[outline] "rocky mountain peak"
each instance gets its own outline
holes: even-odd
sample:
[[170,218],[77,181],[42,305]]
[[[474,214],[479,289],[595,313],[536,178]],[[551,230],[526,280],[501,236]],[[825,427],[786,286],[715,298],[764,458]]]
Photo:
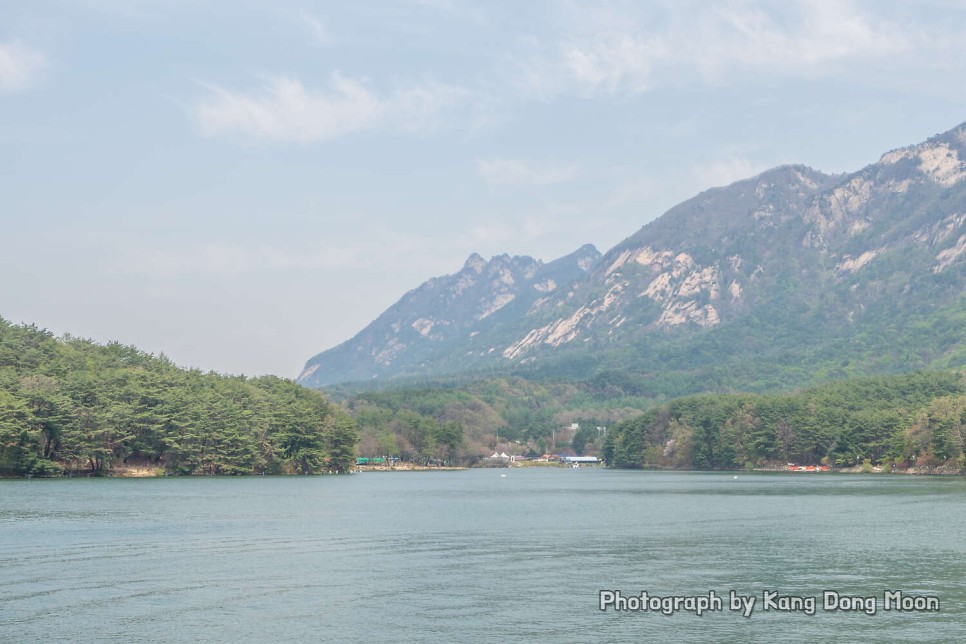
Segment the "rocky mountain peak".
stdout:
[[[455,274],[432,278],[406,295],[351,340],[310,360],[299,380],[309,384],[322,374],[347,363],[356,365],[348,379],[367,379],[400,370],[418,371],[429,355],[451,351],[455,344],[475,344],[492,331],[532,309],[537,302],[585,278],[601,255],[596,248],[589,244],[568,255],[546,264],[529,256],[496,255],[488,261],[476,253],[471,254],[460,271]],[[474,361],[486,357],[491,348],[471,352]]]
[[[891,151],[883,155],[878,162],[878,166],[899,166],[901,171],[913,167],[930,180],[944,187],[951,187],[966,178],[966,123],[950,131],[933,137],[922,143]],[[909,186],[903,185],[900,189]]]
[[[713,346],[731,352],[736,337],[760,351],[777,351],[803,333],[820,345],[853,347],[853,335],[864,341],[895,331],[895,316],[941,311],[951,320],[964,319],[955,310],[966,288],[966,124],[918,144],[888,152],[876,162],[851,174],[828,175],[803,165],[783,165],[725,187],[709,189],[678,205],[603,254],[590,244],[547,264],[526,256],[498,255],[487,261],[474,252],[459,273],[432,279],[405,296],[353,339],[310,360],[300,382],[313,385],[381,377],[438,375],[477,369],[510,369],[564,359],[593,364],[625,363],[628,350],[642,359],[658,351],[669,360],[695,361],[688,344],[706,338],[727,338]],[[932,352],[953,350],[930,337],[921,340]],[[772,330],[762,337],[743,335],[745,327]]]
[[468,258],[464,264],[462,271],[472,271],[478,274],[482,273],[487,264],[483,257],[474,252]]

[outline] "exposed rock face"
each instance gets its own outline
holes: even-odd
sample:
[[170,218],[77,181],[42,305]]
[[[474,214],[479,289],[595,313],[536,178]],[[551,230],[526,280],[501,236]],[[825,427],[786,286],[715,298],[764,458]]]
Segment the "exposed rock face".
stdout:
[[947,248],[939,252],[936,256],[937,263],[932,269],[934,273],[939,273],[946,268],[961,260],[966,251],[966,235],[960,236],[955,246]]
[[[945,187],[951,187],[966,177],[966,163],[961,159],[959,150],[943,140],[910,147],[888,153],[879,160],[882,165],[895,164],[906,159],[911,159],[915,161],[920,172],[936,183]],[[961,145],[961,137],[957,137]]]
[[852,174],[830,176],[803,166],[782,166],[726,187],[709,190],[673,208],[601,256],[591,245],[548,265],[527,257],[498,256],[487,261],[474,253],[457,274],[430,280],[404,297],[352,340],[309,361],[299,381],[311,385],[402,375],[437,375],[481,368],[501,368],[542,360],[559,354],[604,356],[682,333],[707,333],[752,319],[784,316],[790,308],[809,313],[833,335],[867,326],[894,306],[936,309],[951,304],[966,290],[966,124],[922,143],[884,154],[879,161]]
[[492,353],[490,346],[483,347],[483,340],[495,326],[526,313],[537,301],[585,278],[587,271],[595,266],[601,255],[592,245],[586,245],[568,256],[547,264],[529,257],[497,256],[486,262],[478,253],[471,255],[457,274],[431,279],[406,295],[350,341],[317,356],[309,361],[298,380],[304,384],[325,384],[340,380],[362,380],[396,373],[418,371],[420,365],[437,353],[450,354],[454,351],[471,358],[482,358]]
[[[687,328],[712,328],[741,307],[747,283],[753,285],[764,269],[756,247],[749,262],[740,252],[752,234],[766,239],[783,236],[790,221],[800,226],[807,201],[836,179],[800,166],[782,167],[728,187],[708,191],[676,207],[606,254],[578,291],[568,312],[529,329],[504,349],[502,355],[509,360],[521,360],[552,347],[599,338]],[[543,302],[532,318],[566,308],[569,303],[551,299]],[[738,252],[721,252],[732,245]]]

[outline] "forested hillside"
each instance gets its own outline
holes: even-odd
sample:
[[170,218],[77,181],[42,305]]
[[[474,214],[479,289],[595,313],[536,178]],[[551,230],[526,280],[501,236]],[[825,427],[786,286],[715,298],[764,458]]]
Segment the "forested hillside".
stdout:
[[550,452],[600,455],[612,466],[624,468],[738,469],[775,467],[789,462],[828,465],[832,467],[879,466],[961,469],[966,441],[966,379],[960,372],[924,371],[904,375],[845,379],[785,394],[708,394],[659,400],[627,396],[621,388],[598,380],[591,383],[537,382],[517,378],[480,380],[449,387],[404,388],[357,394],[343,403],[356,419],[361,433],[360,454],[370,456],[394,455],[413,460],[444,459],[470,465],[495,451],[532,456]]
[[354,421],[318,393],[276,377],[247,378],[180,369],[163,356],[157,357],[115,342],[104,346],[71,337],[58,338],[33,326],[15,326],[0,318],[0,475],[55,475],[69,473],[105,474],[132,465],[155,469],[155,473],[207,475],[230,474],[346,472],[354,464],[356,435]]
[[[628,396],[620,392],[602,392],[592,383],[534,381],[521,378],[492,378],[444,385],[439,383],[377,391],[362,392],[334,389],[332,393],[342,398],[350,414],[356,419],[361,437],[358,451],[364,456],[398,455],[407,460],[445,460],[461,464],[472,464],[495,450],[510,454],[537,455],[552,451],[595,453],[601,444],[596,428],[636,416],[656,402],[645,398]],[[576,432],[570,429],[575,422],[581,429]]]
[[[801,165],[782,166],[687,199],[601,255],[590,245],[547,265],[527,257],[470,257],[459,273],[431,279],[405,295],[354,338],[310,359],[298,381],[340,395],[361,424],[363,453],[398,452],[420,458],[474,458],[498,449],[509,453],[603,449],[602,428],[624,422],[609,438],[610,463],[626,467],[661,466],[699,468],[755,467],[794,459],[842,465],[885,462],[949,464],[962,450],[955,410],[962,406],[962,384],[946,372],[966,366],[966,123],[920,143],[884,153],[877,161],[849,174],[829,175]],[[893,375],[930,369],[907,380]],[[778,393],[817,387],[787,396]]]
[[861,378],[832,383],[787,395],[703,395],[677,399],[615,426],[608,434],[603,452],[610,465],[623,468],[664,467],[695,469],[748,469],[788,463],[825,464],[835,467],[871,466],[963,469],[966,450],[966,381],[961,373],[921,372],[898,376]]
[[588,246],[547,265],[527,257],[471,257],[457,274],[431,279],[409,293],[350,341],[310,358],[299,380],[307,386],[322,387],[343,384],[522,376],[528,379],[586,381],[599,378],[631,395],[655,399],[706,392],[746,391],[773,392],[859,376],[884,375],[922,369],[953,369],[966,367],[966,132],[965,123],[924,142],[885,153],[878,161],[850,174],[827,175],[802,165],[782,166],[727,186],[709,189],[677,205],[603,254]]

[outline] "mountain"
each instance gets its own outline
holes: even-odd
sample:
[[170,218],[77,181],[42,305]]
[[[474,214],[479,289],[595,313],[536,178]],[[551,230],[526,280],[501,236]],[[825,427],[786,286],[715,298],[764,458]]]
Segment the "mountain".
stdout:
[[408,294],[353,339],[310,360],[298,381],[311,387],[351,381],[503,371],[545,376],[598,379],[601,385],[647,394],[740,388],[767,389],[840,377],[966,364],[966,140],[965,124],[918,144],[888,152],[875,163],[851,174],[829,175],[798,165],[783,166],[722,188],[710,189],[676,206],[601,256],[590,245],[545,266],[532,258],[500,256],[487,262],[473,254],[458,274],[431,280]]
[[586,245],[569,255],[547,264],[529,257],[496,256],[488,262],[477,254],[471,255],[458,273],[432,279],[407,294],[351,340],[310,360],[299,378],[301,384],[317,385],[421,372],[457,353],[474,359],[475,364],[489,354],[480,355],[478,338],[498,333],[507,326],[514,328],[534,306],[555,292],[581,282],[601,257],[599,252],[593,245]]

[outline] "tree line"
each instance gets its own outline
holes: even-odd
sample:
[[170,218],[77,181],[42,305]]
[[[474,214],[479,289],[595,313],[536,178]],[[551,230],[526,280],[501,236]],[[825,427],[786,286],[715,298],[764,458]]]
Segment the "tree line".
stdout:
[[788,463],[825,465],[840,467],[879,465],[889,467],[954,467],[962,470],[966,464],[966,380],[961,373],[925,371],[902,375],[850,379],[783,395],[729,394],[699,395],[676,399],[614,426],[605,440],[604,457],[610,465],[622,468],[665,467],[708,470],[753,468]]
[[354,421],[320,393],[273,376],[250,378],[182,369],[163,356],[155,356],[118,343],[102,345],[68,336],[59,338],[33,325],[13,325],[0,317],[0,475],[57,475],[69,473],[103,474],[127,464],[154,467],[159,473],[189,475],[343,473],[354,465],[357,434]]

